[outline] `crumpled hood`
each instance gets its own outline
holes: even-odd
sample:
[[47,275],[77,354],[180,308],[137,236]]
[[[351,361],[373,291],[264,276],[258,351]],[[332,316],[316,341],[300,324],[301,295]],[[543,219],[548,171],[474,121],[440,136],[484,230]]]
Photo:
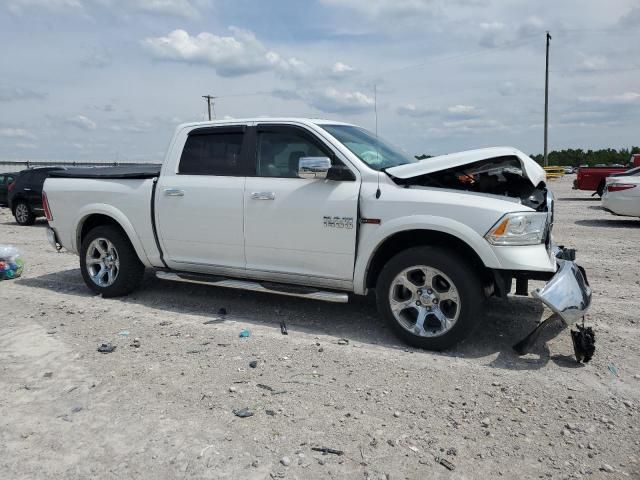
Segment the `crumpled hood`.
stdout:
[[385,170],[389,175],[401,179],[406,179],[468,164],[490,158],[506,156],[516,156],[520,161],[523,170],[527,177],[535,188],[541,182],[546,182],[546,174],[543,168],[527,155],[519,150],[511,147],[494,147],[490,148],[480,149],[466,151],[434,157],[422,160],[418,162],[392,167]]

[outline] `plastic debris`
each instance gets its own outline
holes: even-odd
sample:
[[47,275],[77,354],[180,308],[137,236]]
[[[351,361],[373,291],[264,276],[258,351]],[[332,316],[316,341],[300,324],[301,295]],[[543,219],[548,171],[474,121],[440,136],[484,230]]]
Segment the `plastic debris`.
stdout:
[[438,463],[442,465],[446,468],[451,471],[455,470],[455,465],[446,459],[440,457],[436,457],[435,460]]
[[136,337],[132,342],[130,346],[134,347],[135,348],[139,348],[141,345],[140,339]]
[[585,327],[580,325],[576,325],[577,330],[571,330],[571,335],[573,343],[575,356],[578,362],[588,363],[591,360],[595,352],[595,333],[591,327]]
[[118,335],[123,336],[127,336],[131,333],[127,330],[123,330],[119,332]]
[[338,346],[339,345],[349,345],[349,340],[344,338],[342,338],[337,341]]
[[334,454],[340,456],[344,454],[344,451],[327,447],[312,447],[311,450],[321,452],[325,455],[328,454]]
[[618,370],[616,366],[612,363],[611,362],[608,366],[609,371],[615,376],[617,377],[618,375]]
[[245,329],[244,329],[240,331],[239,337],[243,338],[247,338],[251,335],[250,334],[249,330]]
[[235,410],[233,410],[234,415],[241,418],[246,418],[254,415],[254,413],[249,410],[248,407],[246,407],[241,409]]
[[0,280],[8,280],[20,277],[22,275],[24,268],[24,261],[18,249],[12,246],[6,245],[0,245]]
[[116,346],[114,346],[110,343],[103,343],[98,347],[97,351],[101,353],[112,353],[116,348]]

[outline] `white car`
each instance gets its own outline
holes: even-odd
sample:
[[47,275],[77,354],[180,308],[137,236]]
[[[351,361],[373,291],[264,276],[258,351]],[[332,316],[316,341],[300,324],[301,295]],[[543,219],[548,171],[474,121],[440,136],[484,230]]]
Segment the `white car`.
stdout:
[[519,150],[505,147],[469,151],[417,161],[358,126],[333,121],[281,118],[188,123],[177,127],[162,166],[80,169],[56,174],[45,182],[43,199],[50,227],[49,242],[79,254],[82,275],[89,289],[105,296],[126,295],[140,285],[145,267],[154,269],[160,279],[261,291],[345,303],[349,293],[359,295],[375,290],[379,311],[399,336],[412,345],[430,349],[445,349],[469,334],[480,323],[485,298],[494,295],[506,297],[515,278],[517,294],[526,295],[528,279],[549,281],[543,289],[532,292],[570,325],[583,317],[591,302],[591,292],[582,269],[575,264],[572,251],[559,249],[552,244],[553,196],[547,189],[544,169]]
[[607,177],[605,185],[604,193],[602,197],[602,205],[604,209],[616,215],[640,217],[640,167],[637,167],[621,174]]

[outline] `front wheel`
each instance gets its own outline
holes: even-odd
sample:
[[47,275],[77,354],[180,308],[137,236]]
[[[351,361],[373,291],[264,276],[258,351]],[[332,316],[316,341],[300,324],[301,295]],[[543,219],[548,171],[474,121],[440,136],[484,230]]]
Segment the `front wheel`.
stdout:
[[94,228],[84,238],[80,251],[80,263],[82,275],[86,284],[90,289],[104,297],[115,297],[129,294],[139,286],[143,278],[144,268],[128,238],[120,229],[113,226],[108,225]]
[[408,249],[396,255],[384,267],[378,279],[376,290],[377,305],[380,313],[389,323],[394,332],[406,342],[414,346],[431,350],[442,350],[450,347],[472,332],[481,319],[484,302],[482,283],[476,271],[455,252],[439,247],[424,246]]
[[19,201],[16,205],[14,209],[14,216],[18,224],[24,226],[29,226],[35,223],[36,216],[31,210],[28,204],[23,201]]

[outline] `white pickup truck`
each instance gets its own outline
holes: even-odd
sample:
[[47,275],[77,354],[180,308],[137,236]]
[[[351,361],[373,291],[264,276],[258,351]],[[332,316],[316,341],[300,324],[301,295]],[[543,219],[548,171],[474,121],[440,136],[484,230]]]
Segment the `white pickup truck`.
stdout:
[[528,295],[528,279],[549,281],[544,288],[532,292],[569,325],[582,318],[592,298],[583,270],[574,263],[572,251],[556,247],[552,242],[553,200],[543,169],[524,153],[510,147],[468,151],[418,161],[358,126],[332,121],[282,118],[237,120],[191,123],[178,126],[162,166],[79,169],[56,172],[44,185],[43,203],[49,223],[49,242],[79,254],[82,276],[90,289],[107,297],[126,295],[140,285],[145,268],[153,268],[160,279],[247,289],[345,303],[349,294],[364,295],[374,290],[379,310],[399,336],[412,345],[435,350],[447,348],[467,335],[481,321],[485,297],[507,295],[516,279],[515,294]]

